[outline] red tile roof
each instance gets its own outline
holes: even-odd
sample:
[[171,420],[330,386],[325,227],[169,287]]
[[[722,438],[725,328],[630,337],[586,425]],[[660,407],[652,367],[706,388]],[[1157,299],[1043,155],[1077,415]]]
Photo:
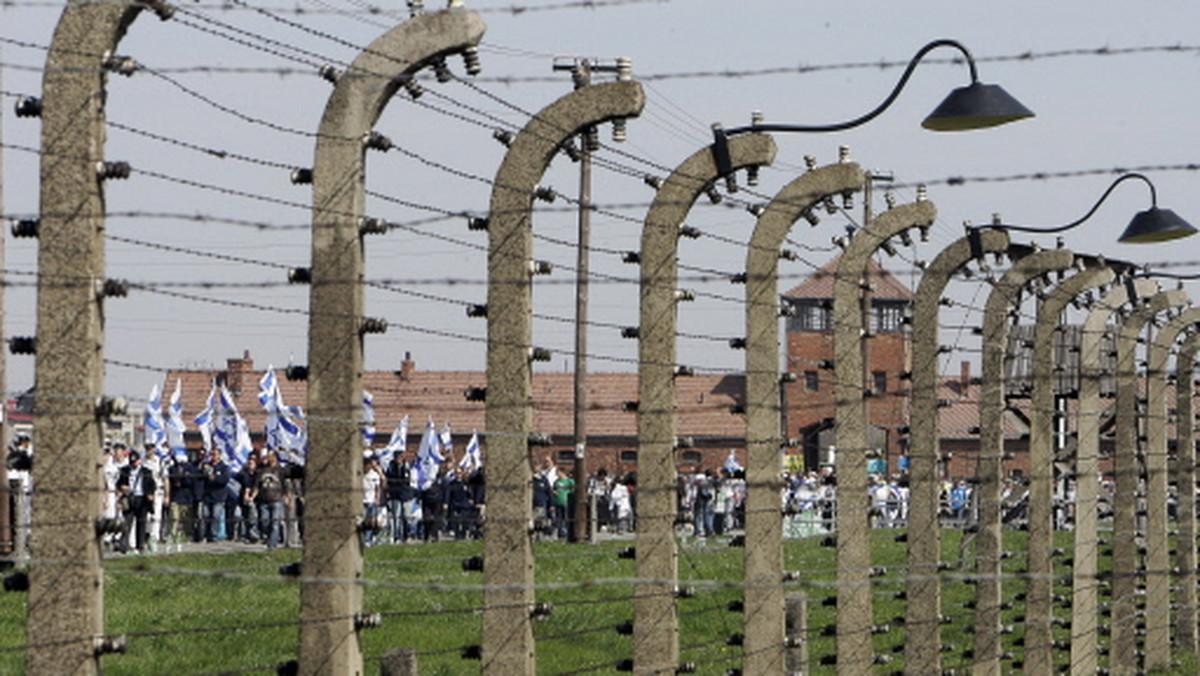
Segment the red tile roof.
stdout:
[[[484,430],[485,403],[466,401],[464,391],[470,387],[486,387],[486,373],[478,371],[421,371],[414,368],[405,378],[393,371],[369,371],[364,374],[364,388],[372,394],[378,433],[384,440],[404,414],[410,417],[410,433],[418,434],[426,418],[432,416],[439,428],[447,420],[456,432],[465,433],[473,429]],[[744,402],[744,375],[699,374],[677,378],[677,428],[680,435],[727,437],[744,436],[744,417],[730,412],[730,407]],[[590,436],[636,436],[636,414],[624,410],[624,402],[637,400],[637,373],[591,373],[588,378],[588,405],[587,422]],[[533,377],[533,430],[554,435],[571,435],[573,428],[573,374],[558,372],[538,372]],[[212,381],[227,371],[179,369],[168,372],[163,388],[169,397],[177,379],[182,383],[184,418],[189,424],[204,406]],[[265,371],[254,369],[251,361],[249,371],[243,372],[240,391],[234,393],[235,403],[252,431],[261,430],[266,417],[257,399],[258,383]],[[285,380],[283,369],[275,369],[285,404],[307,406],[307,382]]]
[[[787,291],[783,295],[790,298],[832,298],[837,266],[842,255],[838,254],[798,285]],[[911,300],[914,294],[889,272],[873,259],[869,259],[865,270],[866,278],[873,287],[873,297],[878,299],[901,300]]]

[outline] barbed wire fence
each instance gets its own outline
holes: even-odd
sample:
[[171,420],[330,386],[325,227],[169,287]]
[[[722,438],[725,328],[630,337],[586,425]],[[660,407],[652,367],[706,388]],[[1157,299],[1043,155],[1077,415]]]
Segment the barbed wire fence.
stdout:
[[[424,668],[461,674],[464,659],[485,658],[496,649],[483,642],[477,622],[461,621],[490,611],[485,599],[490,586],[479,581],[469,569],[480,545],[468,541],[445,546],[451,554],[438,558],[399,554],[417,549],[367,548],[364,574],[329,580],[293,566],[291,551],[254,558],[199,553],[160,563],[155,559],[103,559],[105,613],[113,617],[92,647],[111,668],[149,673],[260,673],[295,669],[303,624],[349,622],[363,643],[363,660],[384,665],[389,647],[414,646]],[[690,540],[676,551],[681,565],[678,578],[651,580],[635,576],[636,553],[608,544],[582,551],[543,545],[536,560],[536,578],[529,590],[540,602],[514,608],[537,619],[532,625],[539,662],[563,665],[556,674],[637,669],[626,635],[634,629],[616,618],[629,617],[647,585],[667,585],[680,622],[679,669],[713,673],[737,669],[744,658],[738,605],[745,577],[739,549],[715,545],[716,541]],[[833,667],[838,568],[829,549],[787,546],[783,584],[790,590],[805,590],[809,597],[808,622],[789,638],[808,645],[808,665],[814,670]],[[970,550],[972,517],[964,520],[963,545],[949,538],[946,544],[961,547],[959,556],[943,556],[944,571],[934,576],[946,589],[946,666],[964,669],[993,656],[975,655],[962,628],[971,624],[973,602],[970,593],[958,594],[980,579],[971,572],[975,559]],[[871,569],[871,596],[879,615],[873,628],[879,663],[894,656],[905,646],[898,616],[887,616],[907,586],[924,579],[905,563],[894,563]],[[131,285],[130,290],[183,301],[305,318],[361,319],[360,312],[330,312],[267,300],[245,301],[175,290],[175,285],[191,284],[204,289],[230,288],[239,283],[208,279],[191,282],[152,280]],[[306,266],[206,251],[199,245],[182,247],[148,238],[108,235],[111,242],[214,260],[230,265],[269,270],[273,280],[241,283],[264,291],[285,284],[278,273]],[[484,252],[485,246],[423,227],[505,214],[495,212],[470,214],[454,209],[414,203],[379,193],[373,195],[380,205],[398,205],[435,214],[428,222],[387,223],[389,233],[411,228],[443,243]],[[297,586],[332,584],[362,589],[361,615],[302,614]],[[314,209],[302,200],[216,186],[206,180],[143,168],[132,162],[134,175],[309,213]],[[1031,578],[1019,564],[1030,554],[1014,532],[1014,546],[1005,550],[1001,576],[1007,598],[1018,598]],[[95,520],[83,509],[65,515],[32,509],[30,527],[35,532],[57,528],[95,529]],[[60,646],[39,636],[41,627],[26,627],[6,635],[23,637],[0,649],[17,666],[26,652],[54,651]],[[185,142],[184,149],[284,173],[302,165],[209,149]],[[903,559],[885,555],[901,548],[903,534],[880,527],[869,534],[871,551],[889,562]],[[331,523],[356,522],[362,514],[355,508],[306,517],[307,536]],[[484,336],[437,330],[389,318],[391,326],[444,339],[488,343]],[[1165,608],[1121,606],[1110,620],[1113,627],[1131,626]],[[80,275],[8,270],[7,275],[30,274],[46,287],[75,285]],[[357,430],[363,419],[319,407],[309,411],[310,420],[325,419]],[[610,166],[624,176],[642,180],[644,172],[627,163],[634,159],[615,152]],[[739,337],[676,330],[673,339],[728,342]],[[620,214],[650,207],[650,202],[615,206],[608,217],[640,225],[641,219]],[[180,139],[145,135],[131,125],[110,124],[108,128],[178,147]],[[506,518],[489,515],[486,527],[527,528],[528,517]],[[728,280],[740,274],[696,266],[689,270],[700,279]],[[472,308],[480,300],[425,294],[421,300]],[[1020,662],[1020,631],[1003,626],[1012,662]],[[90,482],[62,489],[96,503],[100,490]],[[997,270],[977,270],[972,281],[984,294],[995,281]],[[35,546],[30,571],[72,563],[40,555]],[[512,437],[523,443],[527,430],[488,428],[488,440]],[[461,170],[457,175],[495,191],[513,188]],[[108,359],[109,365],[162,373],[168,369],[144,363]],[[681,400],[676,415],[723,408],[720,404],[699,405]],[[449,165],[405,151],[405,155],[443,173],[455,173]],[[377,278],[371,285],[394,292],[411,281]],[[35,151],[45,161],[80,160],[44,147]],[[80,392],[41,390],[38,398],[81,399]],[[676,510],[661,514],[642,509],[638,520],[677,519]],[[496,119],[464,107],[478,125],[490,130]],[[730,291],[710,294],[713,300],[742,305],[740,295]],[[525,479],[520,484],[488,483],[488,490],[522,492]],[[1037,317],[1027,305],[1015,309],[1013,321],[1029,321]],[[285,227],[247,219],[238,222],[270,232]],[[519,460],[528,468],[543,451],[524,449]],[[124,216],[154,222],[163,217],[136,209]],[[544,242],[569,250],[570,240],[535,234]],[[1063,587],[1069,568],[1063,560],[1052,579]],[[362,493],[351,481],[334,489],[347,496]],[[712,239],[745,248],[743,240],[712,233]],[[640,359],[599,354],[594,356],[642,366]],[[209,21],[224,35],[255,36]],[[636,285],[633,275],[607,278],[615,285]],[[588,561],[586,579],[573,579],[580,559]],[[60,490],[33,483],[31,497]],[[741,209],[751,205],[726,194],[725,203]],[[17,595],[22,585],[20,575],[5,579]],[[1010,618],[1019,614],[1019,603],[1004,602]],[[65,213],[39,213],[44,221],[66,218]],[[456,285],[483,284],[482,279],[455,279]],[[822,383],[839,385],[831,373],[822,372]],[[439,634],[442,644],[424,642],[425,634]],[[81,213],[90,219],[113,215],[102,211]],[[1114,575],[1100,570],[1093,577],[1101,583]],[[570,322],[569,316],[546,315],[547,321]],[[240,568],[225,567],[225,560],[247,561]],[[271,49],[299,53],[286,45],[271,43]],[[1056,176],[1040,174],[1014,180],[1042,180]],[[1161,167],[1165,171],[1193,171],[1189,166]],[[1073,547],[1104,542],[1099,535]],[[748,491],[775,488],[769,484],[747,486]],[[966,311],[981,313],[983,304],[972,304]],[[612,255],[623,251],[613,248],[596,252]],[[316,287],[341,283],[313,280]],[[488,289],[508,282],[487,280]],[[154,660],[152,665],[131,666],[140,660]],[[754,545],[729,538],[724,544]],[[597,328],[616,329],[618,325],[597,323]],[[73,637],[72,641],[97,639],[90,635]],[[535,410],[548,407],[534,398]],[[675,487],[640,487],[673,491]],[[951,186],[965,179],[946,179]],[[626,3],[582,3],[591,6]],[[532,120],[537,114],[519,111]]]

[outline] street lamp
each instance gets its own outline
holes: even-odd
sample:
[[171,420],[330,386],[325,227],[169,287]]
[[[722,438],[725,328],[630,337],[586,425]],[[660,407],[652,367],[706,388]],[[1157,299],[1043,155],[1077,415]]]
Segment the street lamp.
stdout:
[[1129,179],[1138,179],[1146,183],[1150,190],[1151,198],[1151,207],[1136,214],[1118,239],[1119,243],[1153,243],[1167,241],[1193,235],[1197,232],[1196,228],[1169,209],[1161,209],[1157,207],[1157,197],[1154,185],[1146,176],[1138,173],[1126,173],[1115,180],[1086,214],[1080,218],[1064,225],[1045,228],[994,223],[987,227],[1019,232],[1043,234],[1064,232],[1078,226],[1093,216],[1101,205],[1119,184]]
[[976,64],[969,51],[959,42],[949,39],[940,39],[928,43],[915,54],[892,91],[878,107],[857,118],[844,122],[826,125],[807,125],[755,122],[748,126],[725,130],[723,134],[732,135],[748,132],[785,132],[816,133],[841,131],[859,126],[875,118],[894,103],[921,59],[932,50],[945,46],[956,48],[963,54],[970,70],[971,84],[953,90],[922,123],[922,127],[935,131],[961,131],[991,127],[1034,116],[1033,112],[1024,106],[998,85],[978,83]]
[[764,122],[756,120],[747,126],[726,129],[719,124],[713,124],[714,140],[713,151],[720,169],[729,169],[727,155],[722,156],[729,136],[753,132],[821,133],[841,131],[857,127],[872,120],[892,105],[908,81],[921,59],[934,49],[945,46],[956,48],[963,54],[970,70],[971,84],[953,90],[922,123],[922,127],[935,131],[963,131],[990,127],[1035,116],[1031,111],[997,85],[978,83],[976,64],[969,51],[958,40],[940,39],[926,44],[911,59],[900,79],[884,101],[868,113],[848,121],[823,125],[808,125]]

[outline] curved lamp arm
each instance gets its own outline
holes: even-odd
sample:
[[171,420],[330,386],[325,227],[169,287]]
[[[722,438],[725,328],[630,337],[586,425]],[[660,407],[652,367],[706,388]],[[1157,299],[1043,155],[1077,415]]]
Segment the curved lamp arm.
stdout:
[[1157,196],[1155,186],[1145,175],[1138,173],[1126,173],[1115,180],[1104,192],[1094,205],[1080,218],[1060,226],[1039,227],[999,223],[972,227],[1041,234],[1060,233],[1077,227],[1092,217],[1120,183],[1132,179],[1142,180],[1149,187],[1151,199],[1151,208],[1136,214],[1118,241],[1125,243],[1144,243],[1166,241],[1189,236],[1196,233],[1196,229],[1170,209],[1158,209],[1157,204]]
[[748,126],[732,128],[724,131],[724,135],[733,135],[750,132],[786,132],[813,133],[834,132],[854,128],[872,120],[891,106],[907,83],[921,59],[934,49],[945,46],[954,47],[964,55],[969,68],[972,86],[978,82],[976,65],[971,54],[964,45],[953,39],[941,39],[930,42],[920,49],[910,61],[895,87],[879,106],[867,113],[855,119],[835,124],[821,125],[780,124],[756,122]]
[[1157,203],[1156,191],[1152,182],[1145,175],[1138,173],[1128,173],[1119,177],[1110,185],[1096,202],[1083,216],[1076,220],[1060,226],[1046,226],[1048,227],[1016,225],[1000,223],[996,223],[978,227],[1001,229],[1008,231],[1047,234],[1064,232],[1080,225],[1092,217],[1119,184],[1129,179],[1139,179],[1146,183],[1150,190],[1152,207],[1156,209]]

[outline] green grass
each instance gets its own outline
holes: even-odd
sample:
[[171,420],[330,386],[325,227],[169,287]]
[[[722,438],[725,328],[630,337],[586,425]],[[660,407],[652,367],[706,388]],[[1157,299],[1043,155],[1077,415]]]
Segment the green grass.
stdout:
[[[119,675],[245,673],[273,674],[274,665],[296,657],[298,645],[299,584],[278,574],[279,565],[300,559],[298,549],[256,553],[167,555],[106,560],[106,632],[129,635],[129,652],[103,658],[106,673]],[[460,647],[480,643],[481,573],[462,571],[462,558],[482,553],[479,542],[447,542],[426,545],[380,546],[366,550],[368,584],[364,590],[364,609],[384,614],[383,626],[362,632],[368,674],[378,673],[377,659],[388,649],[410,645],[420,651],[420,673],[424,676],[478,673],[479,663],[460,658]],[[616,661],[632,656],[631,639],[615,632],[615,625],[632,618],[634,562],[617,555],[630,541],[614,541],[596,545],[536,544],[538,600],[553,603],[553,614],[535,623],[539,674],[612,673]],[[737,586],[742,577],[743,550],[711,544],[680,543],[679,577],[696,588],[694,597],[679,599],[681,660],[697,662],[699,674],[717,674],[740,665],[740,647],[726,645],[726,638],[742,631],[743,616],[727,610],[727,603],[742,597]],[[834,594],[835,551],[811,539],[786,542],[785,566],[803,573],[788,591],[804,591],[808,598],[809,658],[815,674],[832,673],[834,668],[815,665],[821,656],[835,652],[834,638],[820,636],[820,627],[835,623],[836,608],[821,602]],[[875,622],[892,626],[889,632],[875,636],[877,652],[894,656],[878,673],[903,669],[903,654],[892,651],[904,641],[903,626],[892,620],[904,616],[904,603],[890,593],[904,588],[905,545],[892,539],[900,531],[882,530],[871,533],[875,564],[890,568],[886,577],[875,579]],[[960,579],[972,569],[969,560],[947,573],[942,611],[953,620],[943,628],[943,641],[956,647],[943,657],[946,668],[968,663],[960,652],[970,648],[973,611],[963,606],[975,590]],[[21,674],[25,633],[25,593],[0,593],[0,674]],[[1024,589],[1018,571],[1025,564],[1022,555],[1005,561],[1004,596],[1011,597]],[[944,531],[944,561],[960,561],[959,531]],[[1019,603],[1003,619],[1016,630],[1005,638],[1008,647],[1021,636]],[[1024,533],[1005,532],[1005,549],[1024,552]],[[1055,593],[1069,594],[1069,570],[1062,566],[1063,584]],[[1194,658],[1172,673],[1197,673]],[[1069,533],[1062,533],[1063,544],[1069,545]]]

